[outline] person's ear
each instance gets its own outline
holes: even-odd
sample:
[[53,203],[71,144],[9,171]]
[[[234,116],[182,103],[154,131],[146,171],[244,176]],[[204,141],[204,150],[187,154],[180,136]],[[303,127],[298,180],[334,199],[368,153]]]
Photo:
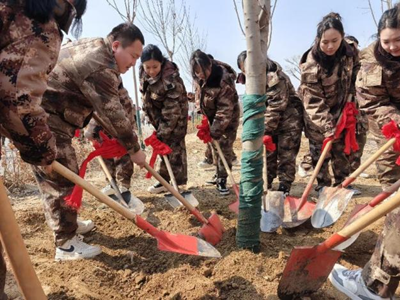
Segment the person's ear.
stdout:
[[119,42],[121,41],[116,41],[112,42],[112,50],[115,52],[119,47],[121,43]]

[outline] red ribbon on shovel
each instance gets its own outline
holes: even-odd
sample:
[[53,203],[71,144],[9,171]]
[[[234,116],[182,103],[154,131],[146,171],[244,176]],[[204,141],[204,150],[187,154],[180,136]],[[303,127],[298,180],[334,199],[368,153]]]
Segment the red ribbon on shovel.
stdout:
[[263,140],[263,142],[265,146],[267,151],[272,152],[274,152],[276,149],[276,145],[273,141],[271,136],[269,135],[264,135]]
[[211,143],[212,141],[212,139],[210,133],[210,129],[207,117],[204,114],[200,125],[197,125],[196,128],[198,129],[197,136],[202,141],[205,143]]
[[[169,146],[159,140],[156,135],[155,131],[151,136],[144,140],[146,146],[151,146],[153,149],[153,151],[149,164],[153,169],[156,161],[157,155],[162,155],[160,156],[171,154],[172,150]],[[146,173],[146,178],[151,178],[152,176],[150,172]]]
[[351,102],[347,102],[343,110],[341,119],[340,120],[336,127],[336,131],[334,136],[337,140],[346,128],[345,139],[345,148],[344,152],[349,155],[351,151],[355,152],[360,149],[356,140],[356,126],[357,122],[356,117],[359,113],[355,105],[355,103]]
[[[388,139],[395,138],[396,140],[393,146],[394,151],[399,152],[400,152],[400,130],[398,127],[397,123],[393,120],[390,120],[392,121],[382,127],[382,134]],[[399,156],[396,161],[396,165],[400,165],[400,156]]]
[[[95,150],[91,152],[88,156],[83,162],[80,168],[79,173],[80,178],[84,178],[86,171],[88,163],[96,157],[101,155],[103,158],[108,159],[119,157],[121,157],[127,153],[126,149],[115,139],[110,139],[107,135],[100,131],[100,136],[103,141],[101,144],[94,140],[93,145]],[[76,184],[71,194],[65,197],[64,199],[67,205],[77,210],[81,207],[82,201],[83,189]]]

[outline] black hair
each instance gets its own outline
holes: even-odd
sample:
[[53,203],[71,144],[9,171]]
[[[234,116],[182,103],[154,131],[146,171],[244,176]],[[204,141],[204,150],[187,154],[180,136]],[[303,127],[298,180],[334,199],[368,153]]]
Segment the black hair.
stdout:
[[400,28],[400,19],[399,10],[400,4],[398,4],[392,8],[385,11],[382,15],[378,24],[378,31],[377,35],[379,39],[381,32],[381,31],[387,28],[393,29]]
[[53,12],[55,7],[56,7],[56,0],[26,0],[25,3],[25,12],[28,17],[33,19],[38,22],[43,24],[48,22],[53,16]]
[[344,39],[346,39],[355,43],[357,43],[358,46],[359,42],[358,39],[353,36],[349,35],[348,35],[344,37],[346,38]]
[[345,46],[347,43],[343,38],[341,44],[335,54],[331,56],[326,55],[320,48],[320,43],[322,36],[324,32],[330,29],[335,29],[341,34],[342,39],[345,35],[341,16],[337,13],[332,12],[327,15],[323,17],[322,21],[317,25],[317,35],[315,39],[314,44],[312,48],[312,54],[317,63],[321,65],[327,72],[328,76],[331,76],[335,66],[346,53],[346,48]]
[[165,58],[162,53],[160,49],[155,45],[151,44],[148,44],[143,50],[141,57],[141,62],[143,63],[152,59],[157,61],[161,63],[161,64],[165,62]]
[[241,69],[240,65],[244,63],[247,57],[247,51],[243,51],[238,55],[237,62],[237,66],[240,70]]
[[191,70],[193,79],[196,79],[195,70],[195,66],[198,65],[202,69],[203,73],[205,73],[205,69],[211,67],[212,65],[212,59],[205,53],[198,49],[192,53],[190,60]]
[[211,59],[214,60],[214,59],[213,55],[209,54],[206,55]]
[[108,35],[108,37],[112,39],[113,41],[117,41],[121,42],[122,46],[125,47],[131,45],[134,41],[139,40],[144,46],[145,42],[144,37],[142,33],[138,27],[131,23],[127,22],[126,23],[122,23],[112,29],[112,30]]
[[87,4],[87,0],[74,0],[74,2],[73,6],[75,7],[76,13],[71,29],[71,32],[74,37],[77,38],[81,35],[83,26],[82,19],[83,14],[86,12]]
[[[278,68],[277,63],[272,60],[268,57],[267,56],[266,67],[266,72],[276,72]],[[239,55],[237,59],[237,64],[239,69],[241,69],[240,66],[241,63],[242,65],[245,61],[247,57],[247,51],[242,51]]]

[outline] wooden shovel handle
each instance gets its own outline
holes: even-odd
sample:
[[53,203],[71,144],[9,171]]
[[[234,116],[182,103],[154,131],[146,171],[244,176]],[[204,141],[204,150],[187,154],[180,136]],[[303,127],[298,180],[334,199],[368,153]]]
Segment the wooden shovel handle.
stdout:
[[129,208],[125,201],[124,200],[122,195],[117,184],[116,183],[109,170],[105,163],[103,158],[100,156],[98,156],[97,159],[100,164],[102,169],[106,176],[110,184],[114,190],[119,201],[119,203],[127,208]]
[[236,183],[233,176],[231,169],[230,169],[225,157],[220,146],[219,142],[215,140],[213,140],[213,144],[214,144],[217,150],[219,156],[222,161],[228,175],[231,181],[231,184],[236,186]]
[[377,159],[387,150],[395,143],[396,140],[397,139],[393,138],[388,141],[379,149],[363,163],[342,183],[342,187],[346,187],[352,183],[362,172],[366,169]]
[[400,187],[400,179],[397,181],[389,187],[384,190],[377,196],[368,204],[369,206],[374,207],[386,199],[391,195],[397,191]]
[[169,159],[167,155],[163,155],[163,158],[167,168],[168,172],[173,184],[173,188],[174,187],[176,191],[180,191],[178,190],[178,186],[176,180],[176,179],[172,170],[172,168]]
[[15,278],[25,299],[32,300],[45,300],[47,299],[32,265],[25,245],[22,238],[21,233],[14,215],[10,202],[2,181],[0,178],[0,210],[1,214],[0,221],[0,234],[1,242],[9,259]]
[[136,225],[136,214],[123,206],[104,194],[99,190],[79,176],[55,160],[52,164],[53,170],[72,182],[78,185],[95,197],[101,202],[105,204],[114,210],[130,220],[132,220]]
[[159,174],[146,162],[145,161],[145,166],[144,164],[145,169],[149,172],[175,197],[194,215],[198,218],[199,221],[205,224],[208,224],[208,220],[194,207],[175,189]]

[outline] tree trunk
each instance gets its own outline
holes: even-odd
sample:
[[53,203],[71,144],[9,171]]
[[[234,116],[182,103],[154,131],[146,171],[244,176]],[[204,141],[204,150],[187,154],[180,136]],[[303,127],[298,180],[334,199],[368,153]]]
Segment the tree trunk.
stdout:
[[259,241],[261,212],[261,199],[263,192],[263,181],[262,177],[263,167],[263,150],[262,139],[264,131],[265,92],[266,82],[266,54],[268,35],[268,31],[270,4],[269,0],[258,1],[250,0],[244,0],[243,3],[245,29],[247,46],[246,73],[246,94],[243,101],[244,110],[242,142],[242,162],[238,227],[236,241],[239,248],[243,248],[258,252],[260,242]]
[[136,76],[135,67],[133,67],[133,74],[134,90],[136,109],[136,116],[138,129],[138,133],[141,147],[144,151],[145,147],[143,142],[143,138],[141,124],[141,117],[139,108],[139,104],[138,97]]

